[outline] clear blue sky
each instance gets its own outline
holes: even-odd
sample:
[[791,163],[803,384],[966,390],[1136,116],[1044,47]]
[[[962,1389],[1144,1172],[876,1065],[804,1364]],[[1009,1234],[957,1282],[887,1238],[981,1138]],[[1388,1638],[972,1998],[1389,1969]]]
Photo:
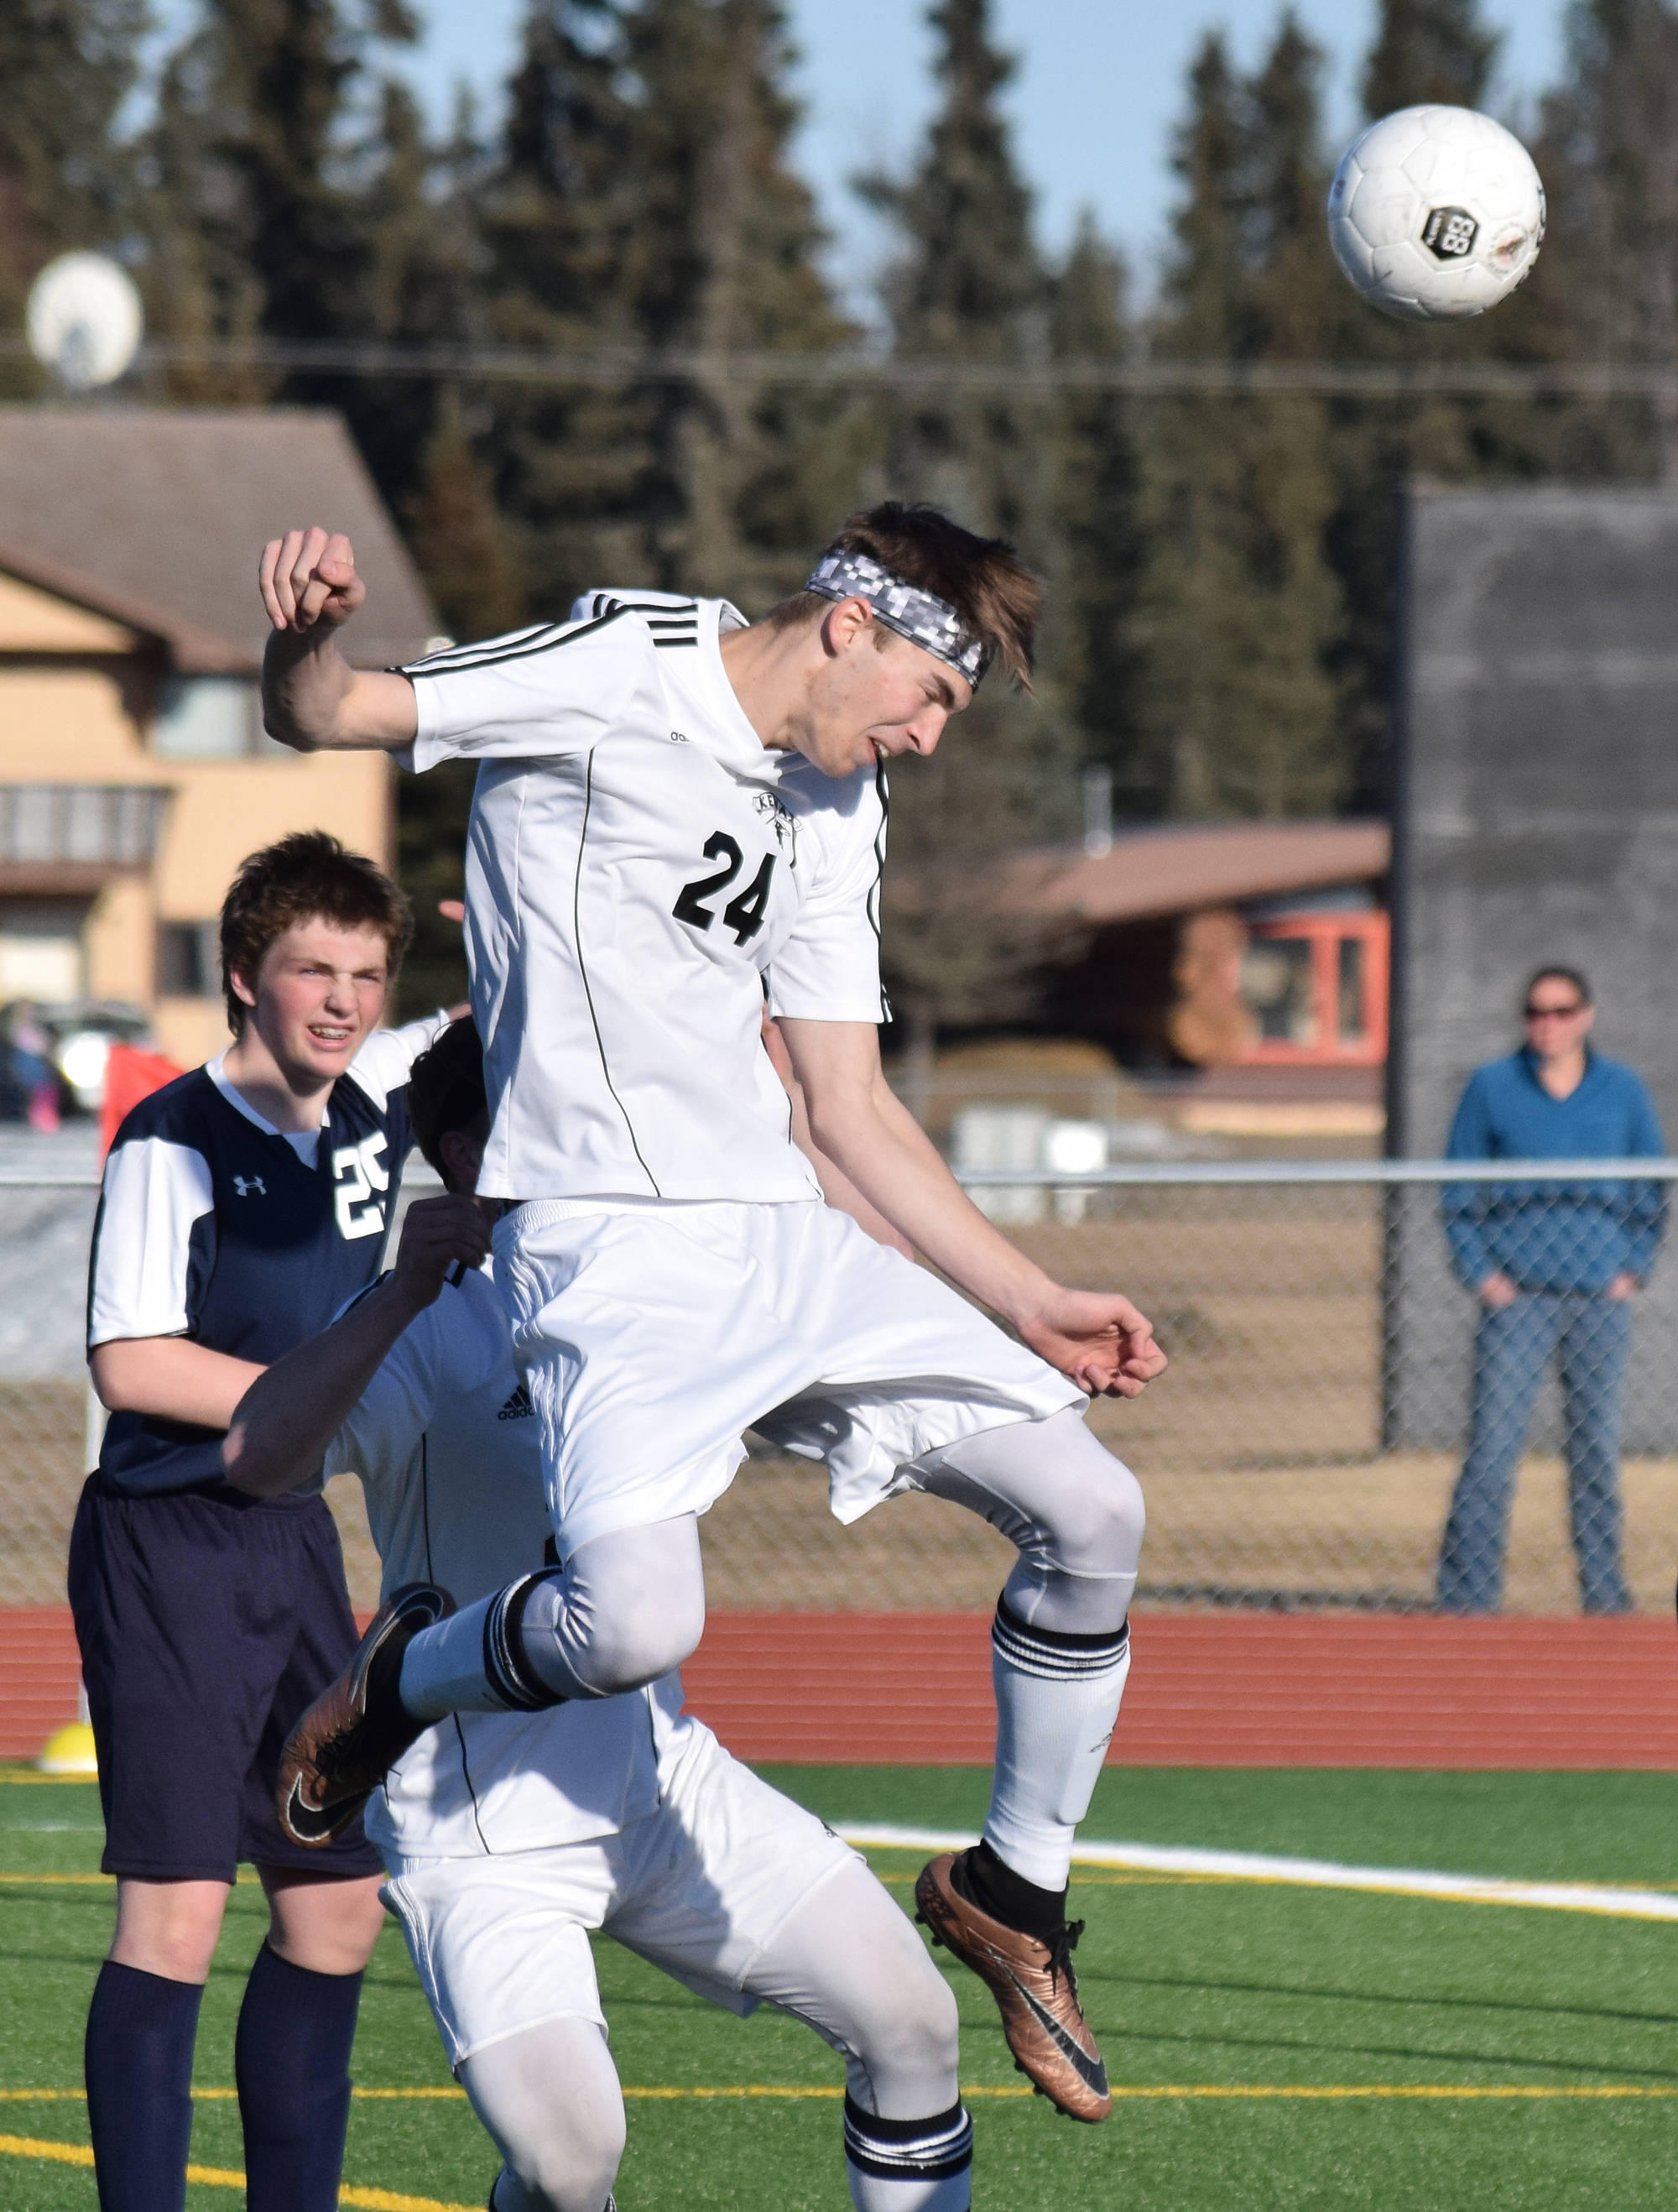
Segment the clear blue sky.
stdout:
[[[1067,238],[1080,204],[1093,205],[1103,229],[1129,252],[1145,287],[1165,229],[1172,183],[1167,164],[1170,127],[1181,111],[1188,58],[1206,29],[1223,25],[1239,62],[1251,66],[1275,27],[1280,0],[993,0],[999,35],[1021,64],[1007,99],[1020,164],[1038,196],[1043,235],[1054,246]],[[849,288],[860,287],[881,249],[881,234],[845,191],[845,179],[860,168],[902,166],[910,158],[933,99],[923,7],[901,0],[786,0],[802,60],[798,87],[807,113],[797,150],[836,234],[835,271]],[[440,120],[447,113],[456,82],[474,85],[492,112],[514,53],[523,0],[417,0],[428,27],[422,49],[399,61]],[[1505,33],[1499,82],[1491,104],[1509,120],[1559,72],[1563,0],[1486,0],[1485,17]],[[1297,0],[1298,14],[1332,58],[1328,103],[1332,134],[1347,137],[1355,119],[1355,76],[1375,19],[1374,0]],[[190,0],[163,0],[157,11],[172,30],[190,17]]]

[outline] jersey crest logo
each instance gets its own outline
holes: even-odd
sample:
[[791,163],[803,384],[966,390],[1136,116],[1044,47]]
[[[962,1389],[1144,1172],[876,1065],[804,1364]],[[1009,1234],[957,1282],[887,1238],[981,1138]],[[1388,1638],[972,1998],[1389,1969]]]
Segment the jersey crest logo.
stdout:
[[508,1421],[534,1417],[534,1409],[526,1385],[520,1382],[496,1413],[497,1421]]
[[264,1179],[258,1176],[249,1176],[235,1174],[232,1179],[237,1194],[241,1198],[252,1193],[264,1196],[267,1195]]
[[334,1149],[331,1158],[335,1185],[335,1210],[340,1236],[348,1242],[384,1231],[385,1207],[374,1194],[386,1192],[389,1184],[389,1171],[380,1156],[386,1148],[386,1134],[377,1133],[356,1144]]
[[758,792],[753,802],[756,811],[771,824],[778,848],[786,854],[789,866],[796,866],[796,821],[777,795],[766,792]]

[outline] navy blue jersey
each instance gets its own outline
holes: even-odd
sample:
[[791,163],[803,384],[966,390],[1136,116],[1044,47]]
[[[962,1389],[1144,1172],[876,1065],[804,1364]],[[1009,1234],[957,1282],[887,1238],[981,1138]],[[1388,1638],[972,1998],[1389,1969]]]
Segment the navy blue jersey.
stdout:
[[[217,1061],[178,1079],[139,1103],[123,1121],[106,1166],[90,1263],[88,1343],[177,1335],[238,1358],[266,1365],[327,1327],[344,1304],[374,1278],[383,1252],[388,1202],[410,1143],[405,1095],[409,1066],[442,1025],[439,1018],[374,1035],[331,1091],[321,1129],[301,1138],[275,1130],[232,1091]],[[100,1454],[100,1472],[114,1489],[131,1494],[168,1492],[221,1482],[221,1431],[125,1411],[110,1416]]]

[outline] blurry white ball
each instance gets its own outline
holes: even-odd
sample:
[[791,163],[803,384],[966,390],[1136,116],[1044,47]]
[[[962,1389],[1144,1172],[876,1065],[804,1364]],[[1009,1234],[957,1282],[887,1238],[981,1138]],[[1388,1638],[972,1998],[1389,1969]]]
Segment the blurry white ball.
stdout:
[[131,278],[117,263],[93,252],[72,252],[51,262],[34,281],[26,306],[26,332],[32,352],[71,390],[87,390],[114,381],[131,365],[144,331],[141,297]]
[[1356,290],[1372,305],[1399,319],[1452,321],[1483,313],[1522,283],[1535,260],[1545,229],[1545,197],[1536,167],[1522,143],[1494,119],[1469,109],[1431,104],[1402,110],[1372,124],[1346,152],[1328,198],[1328,238],[1339,264]]

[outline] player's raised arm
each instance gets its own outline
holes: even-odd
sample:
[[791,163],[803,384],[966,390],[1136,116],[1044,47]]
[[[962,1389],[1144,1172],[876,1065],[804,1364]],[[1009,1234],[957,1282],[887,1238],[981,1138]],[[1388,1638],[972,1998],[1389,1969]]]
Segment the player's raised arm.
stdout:
[[1075,1291],[1056,1283],[988,1222],[961,1189],[937,1151],[886,1085],[879,1060],[877,1030],[870,1024],[781,1018],[780,1024],[806,1098],[813,1140],[854,1182],[874,1207],[951,1279],[1012,1324],[1025,1344],[1091,1395],[1137,1395],[1167,1364],[1145,1316],[1122,1293]]
[[341,749],[399,750],[413,742],[418,726],[413,687],[406,676],[352,669],[337,647],[336,634],[360,607],[367,596],[348,538],[315,527],[291,530],[265,544],[259,565],[259,589],[272,629],[264,659],[262,686],[264,726],[273,738],[301,751]]

